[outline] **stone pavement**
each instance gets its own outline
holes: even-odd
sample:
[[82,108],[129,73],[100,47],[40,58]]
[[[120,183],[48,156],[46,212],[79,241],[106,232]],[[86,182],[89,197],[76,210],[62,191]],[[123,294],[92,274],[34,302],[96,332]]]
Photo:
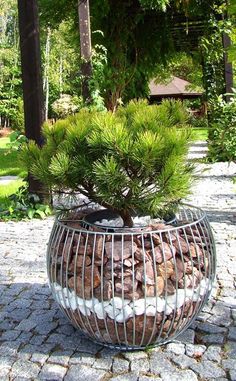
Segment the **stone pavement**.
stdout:
[[232,177],[236,172],[236,165],[218,163],[212,165],[200,164],[199,169],[204,170],[198,177],[198,183],[194,185],[193,203],[206,209],[214,231],[218,255],[217,280],[211,299],[196,321],[178,340],[152,350],[123,353],[94,344],[73,328],[59,310],[56,304],[52,299],[47,283],[45,260],[46,247],[53,221],[52,217],[42,221],[0,223],[0,381],[24,381],[28,380],[67,381],[161,381],[227,380],[236,381],[236,211],[236,187],[232,182]]

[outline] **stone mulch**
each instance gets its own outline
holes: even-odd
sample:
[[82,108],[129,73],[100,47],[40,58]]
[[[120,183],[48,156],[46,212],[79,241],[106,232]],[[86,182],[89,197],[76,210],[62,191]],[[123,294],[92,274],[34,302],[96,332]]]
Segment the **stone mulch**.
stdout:
[[73,328],[59,310],[52,298],[47,283],[45,257],[47,243],[53,222],[52,218],[40,221],[0,223],[0,381],[50,380],[55,381],[109,381],[159,381],[236,380],[236,224],[236,187],[231,180],[236,171],[236,164],[218,163],[213,165],[199,164],[198,169],[204,170],[198,174],[198,181],[193,188],[194,192],[190,202],[207,210],[215,236],[218,258],[216,286],[211,299],[196,321],[178,340],[152,350],[123,353],[94,344]]

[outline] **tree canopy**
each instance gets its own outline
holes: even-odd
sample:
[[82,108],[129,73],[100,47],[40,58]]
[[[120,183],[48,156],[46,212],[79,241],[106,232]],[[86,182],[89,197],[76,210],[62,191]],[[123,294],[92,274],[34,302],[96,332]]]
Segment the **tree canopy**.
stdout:
[[[91,4],[91,22],[92,32],[101,31],[101,33],[92,33],[92,40],[93,46],[103,46],[107,53],[106,62],[103,61],[103,75],[97,80],[101,94],[104,98],[106,106],[111,109],[115,109],[121,98],[124,102],[130,99],[148,94],[148,85],[150,78],[159,73],[158,69],[161,65],[165,66],[169,59],[169,55],[181,50],[186,50],[186,45],[183,41],[192,40],[191,44],[195,44],[195,50],[198,45],[199,40],[216,6],[220,7],[223,3],[222,1],[186,0],[129,0],[125,1],[119,0],[94,0]],[[72,24],[72,29],[76,32],[78,28],[77,1],[60,0],[60,2],[53,0],[40,0],[42,24],[59,25],[66,17]],[[191,23],[196,21],[201,24],[196,33]]]

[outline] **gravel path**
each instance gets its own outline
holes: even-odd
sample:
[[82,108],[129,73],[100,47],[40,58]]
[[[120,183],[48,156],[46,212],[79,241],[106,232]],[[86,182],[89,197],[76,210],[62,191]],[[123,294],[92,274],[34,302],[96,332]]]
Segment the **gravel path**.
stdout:
[[110,350],[94,344],[83,337],[81,333],[75,330],[61,313],[51,297],[47,284],[45,261],[46,247],[53,221],[52,217],[42,221],[0,223],[0,381],[14,380],[19,381],[31,380],[64,381],[141,381],[159,381],[236,380],[236,262],[235,258],[236,244],[236,187],[232,182],[232,177],[236,172],[236,165],[219,163],[211,165],[200,164],[198,168],[204,171],[198,175],[198,180],[193,189],[192,203],[202,207],[207,211],[215,234],[218,255],[217,282],[212,298],[194,324],[176,341],[148,351],[123,353]]

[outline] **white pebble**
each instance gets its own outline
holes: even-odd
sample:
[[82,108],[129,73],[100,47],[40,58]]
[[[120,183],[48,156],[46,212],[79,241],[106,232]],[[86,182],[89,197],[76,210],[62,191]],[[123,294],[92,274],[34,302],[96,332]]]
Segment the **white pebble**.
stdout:
[[195,302],[199,301],[200,297],[200,294],[195,293],[192,298],[192,301]]
[[88,309],[84,306],[79,306],[79,309],[81,313],[85,316],[90,316],[91,314],[90,310]]
[[90,299],[84,301],[87,308],[91,309],[93,306],[93,299],[88,300]]
[[115,319],[117,323],[122,323],[126,320],[125,319],[123,312],[122,312],[116,316]]
[[193,297],[194,289],[188,288],[184,291],[186,291],[186,297],[189,297],[191,299]]
[[173,311],[173,307],[172,309],[168,304],[166,307],[165,313],[166,315],[170,315]]
[[146,308],[144,307],[148,304],[145,304],[145,299],[139,299],[135,301],[134,302],[134,307],[141,308]]
[[133,312],[132,308],[128,305],[127,304],[124,308],[123,313],[124,311],[124,316],[126,321],[127,320],[131,317],[133,316]]
[[118,309],[122,309],[123,305],[122,300],[122,298],[118,297],[113,297],[115,298],[111,299],[111,305]]
[[106,307],[105,306],[105,310],[110,318],[112,319],[116,319],[115,318],[120,312],[121,311],[117,309],[110,305]]
[[123,302],[125,307],[127,305],[130,304],[130,300],[126,299],[125,298]]
[[157,312],[161,313],[162,312],[164,311],[165,307],[166,304],[164,299],[162,298],[158,298],[158,299],[156,307]]
[[110,305],[110,301],[104,301],[100,303],[103,303],[104,308],[109,305]]
[[142,315],[143,313],[144,315],[145,309],[145,308],[138,307],[134,307],[134,314],[138,316]]
[[179,294],[178,292],[177,296],[177,299],[176,308],[178,308],[182,307],[185,302],[186,299],[184,294],[183,293]]
[[69,289],[68,288],[64,288],[63,291],[63,295],[64,293],[65,297],[69,297],[70,293]]
[[70,307],[73,311],[77,310],[78,304],[77,306],[76,301],[73,297],[73,299],[71,299],[69,303],[70,303]]
[[169,295],[168,297],[167,295],[166,302],[168,305],[173,305],[171,304],[175,305],[176,303],[177,296],[175,295]]
[[52,286],[56,292],[59,291],[63,290],[62,289],[62,288],[59,284],[55,282],[55,283],[52,284]]
[[82,298],[78,297],[77,298],[77,302],[79,306],[83,306],[84,304],[84,300]]
[[151,305],[147,307],[146,311],[146,315],[149,316],[155,316],[156,314],[156,308],[153,306]]
[[106,312],[103,307],[102,304],[103,303],[99,303],[95,305],[94,310],[99,320],[100,319],[104,319],[106,316]]

